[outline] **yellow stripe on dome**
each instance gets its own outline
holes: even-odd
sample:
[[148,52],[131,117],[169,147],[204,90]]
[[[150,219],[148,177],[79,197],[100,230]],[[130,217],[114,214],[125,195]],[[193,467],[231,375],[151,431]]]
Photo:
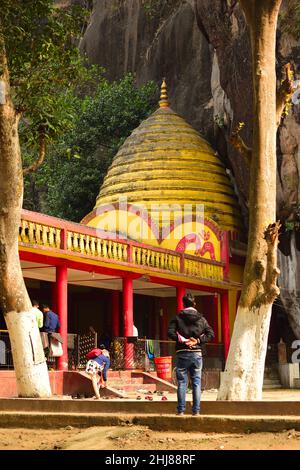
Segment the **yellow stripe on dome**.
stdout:
[[105,204],[113,204],[118,203],[120,198],[126,198],[129,203],[135,205],[144,204],[148,209],[152,204],[179,204],[183,206],[187,204],[204,204],[205,216],[215,219],[220,227],[227,230],[239,231],[242,226],[242,219],[237,199],[231,182],[221,161],[208,142],[182,118],[169,107],[166,85],[164,80],[161,91],[160,108],[139,125],[126,140],[114,158],[98,195],[95,208]]

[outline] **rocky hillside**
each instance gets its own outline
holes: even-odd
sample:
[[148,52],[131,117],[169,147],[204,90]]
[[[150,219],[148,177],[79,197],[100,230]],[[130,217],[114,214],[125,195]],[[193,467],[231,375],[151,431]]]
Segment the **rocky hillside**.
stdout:
[[[246,122],[243,138],[250,144],[251,130],[251,70],[249,40],[246,24],[237,2],[224,0],[94,0],[91,20],[80,46],[87,54],[90,62],[104,66],[110,79],[121,78],[127,71],[135,72],[139,85],[151,79],[159,83],[164,75],[167,79],[171,106],[191,123],[216,149],[233,176],[241,206],[246,220],[247,216],[248,171],[245,161],[227,142],[229,134],[238,122]],[[288,231],[283,238],[283,254],[279,259],[282,273],[280,278],[282,302],[286,308],[295,334],[300,338],[300,275],[299,230],[295,230],[300,216],[300,94],[296,92],[289,115],[283,120],[278,132],[278,194],[277,201],[278,217],[287,222]],[[287,0],[283,3],[278,34],[277,58],[279,79],[282,65],[290,61],[294,66],[295,80],[300,79],[300,43],[297,31],[288,27],[290,22],[286,20],[286,7],[293,0]],[[298,18],[292,18],[296,25]]]

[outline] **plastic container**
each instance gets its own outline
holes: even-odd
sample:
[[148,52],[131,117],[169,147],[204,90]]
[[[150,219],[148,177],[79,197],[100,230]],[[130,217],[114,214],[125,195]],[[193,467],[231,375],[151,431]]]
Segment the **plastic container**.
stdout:
[[157,376],[162,379],[166,380],[170,380],[172,377],[172,356],[167,356],[165,357],[160,357],[154,358],[155,367],[156,367]]

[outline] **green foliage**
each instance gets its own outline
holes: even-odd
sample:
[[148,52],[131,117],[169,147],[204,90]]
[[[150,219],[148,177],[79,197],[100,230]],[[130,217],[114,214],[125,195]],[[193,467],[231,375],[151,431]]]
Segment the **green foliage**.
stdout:
[[220,128],[223,128],[225,126],[225,122],[224,115],[223,115],[218,114],[214,116],[214,121],[216,125]]
[[[35,175],[26,176],[25,197],[25,207],[34,210],[41,210],[50,214],[67,219],[79,221],[92,210],[101,184],[113,157],[125,139],[139,123],[151,113],[154,107],[154,100],[157,90],[156,85],[152,82],[138,89],[135,85],[133,76],[129,75],[120,81],[111,83],[102,79],[92,97],[79,98],[65,97],[75,101],[76,117],[73,128],[62,136],[56,144],[50,147],[47,162]],[[42,198],[37,197],[42,192]]]
[[285,221],[284,225],[285,231],[292,231],[294,230],[294,226],[295,226],[294,222],[290,221]]
[[100,74],[96,68],[88,69],[84,66],[84,60],[76,46],[81,29],[87,18],[87,10],[76,6],[65,8],[56,8],[54,0],[1,0],[0,19],[0,33],[3,37],[7,56],[14,107],[23,115],[23,123],[27,129],[27,145],[34,145],[38,139],[39,133],[42,129],[49,143],[60,134],[72,126],[73,116],[72,102],[65,94],[72,94],[74,90],[86,83],[96,83],[99,78]]
[[96,67],[86,67],[85,58],[81,56],[77,46],[80,34],[87,21],[88,11],[78,6],[66,7],[53,0],[1,0],[0,15],[0,35],[4,40],[9,70],[13,104],[22,117],[19,130],[23,162],[25,167],[33,163],[38,155],[40,132],[47,137],[47,159],[43,166],[34,174],[27,175],[25,179],[25,190],[24,207],[78,221],[92,209],[98,190],[112,157],[127,136],[151,111],[155,87],[152,82],[138,90],[135,86],[133,77],[129,76],[119,82],[111,84],[103,79],[103,71]]

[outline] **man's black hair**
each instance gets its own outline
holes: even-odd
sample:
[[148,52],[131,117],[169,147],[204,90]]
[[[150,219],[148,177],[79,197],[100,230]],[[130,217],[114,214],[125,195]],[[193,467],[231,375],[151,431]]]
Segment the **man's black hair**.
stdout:
[[185,308],[192,307],[194,307],[196,303],[195,300],[194,296],[190,293],[187,293],[183,298],[183,304]]
[[39,302],[36,300],[32,300],[32,306],[34,307],[35,306],[39,306]]
[[49,305],[47,304],[43,304],[42,307],[43,309],[46,308],[50,309]]

